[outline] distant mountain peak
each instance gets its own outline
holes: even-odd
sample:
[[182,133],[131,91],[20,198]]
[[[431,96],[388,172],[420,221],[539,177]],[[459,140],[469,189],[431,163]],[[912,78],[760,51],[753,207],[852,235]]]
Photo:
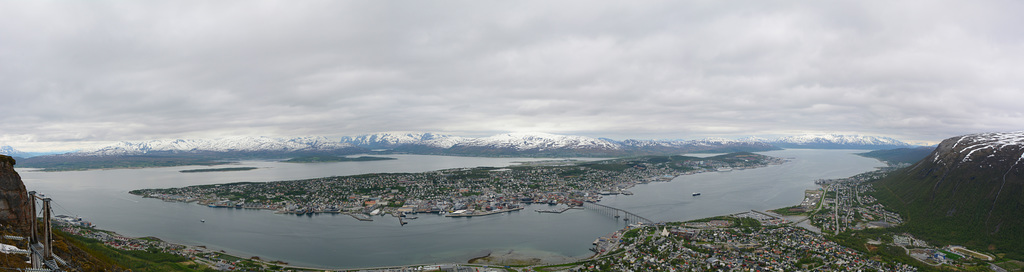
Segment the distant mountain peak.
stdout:
[[2,146],[0,146],[0,155],[7,155],[13,157],[26,157],[30,155],[29,153],[23,152],[16,149],[10,146],[6,145]]

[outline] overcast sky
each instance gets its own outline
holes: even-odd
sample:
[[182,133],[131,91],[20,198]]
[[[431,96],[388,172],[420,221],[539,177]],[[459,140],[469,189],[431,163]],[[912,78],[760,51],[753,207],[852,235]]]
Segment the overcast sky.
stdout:
[[682,139],[813,133],[835,133],[889,136],[909,142],[933,142],[965,133],[1024,130],[1024,1],[1002,1],[406,1],[0,1],[0,143],[26,151],[69,149],[113,141],[238,136],[344,136],[386,131],[436,132],[464,136],[485,136],[508,132],[532,131],[622,139]]

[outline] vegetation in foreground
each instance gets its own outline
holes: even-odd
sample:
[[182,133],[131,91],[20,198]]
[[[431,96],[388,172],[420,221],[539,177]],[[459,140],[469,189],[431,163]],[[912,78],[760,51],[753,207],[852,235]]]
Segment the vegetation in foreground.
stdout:
[[111,263],[115,263],[119,266],[132,271],[216,271],[205,266],[193,262],[187,257],[162,252],[154,248],[143,250],[126,250],[111,248],[99,240],[72,235],[58,231],[54,231],[57,235],[62,237],[91,255]]

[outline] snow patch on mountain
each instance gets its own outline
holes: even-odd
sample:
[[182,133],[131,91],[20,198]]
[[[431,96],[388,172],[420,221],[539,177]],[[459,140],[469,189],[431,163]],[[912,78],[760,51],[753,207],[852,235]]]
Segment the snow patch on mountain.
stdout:
[[[990,156],[1000,152],[1009,153],[1021,152],[1020,156],[1016,162],[1019,163],[1024,157],[1024,152],[1020,151],[1024,145],[1024,131],[1018,131],[1016,132],[988,133],[974,134],[961,136],[951,148],[955,153],[964,154],[960,162],[968,162],[975,159],[974,154],[980,151],[991,151],[982,153]],[[939,161],[939,154],[935,154],[933,161]]]

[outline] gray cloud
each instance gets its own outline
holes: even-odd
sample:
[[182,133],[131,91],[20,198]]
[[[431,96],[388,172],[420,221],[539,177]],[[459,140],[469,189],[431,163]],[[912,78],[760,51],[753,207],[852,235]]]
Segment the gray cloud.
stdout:
[[1016,29],[1024,20],[1015,14],[1024,4],[1012,1],[976,3],[917,1],[889,3],[855,1],[812,3],[782,1],[708,2],[655,1],[640,3],[605,1],[526,2],[452,1],[220,1],[72,2],[0,1],[0,108],[0,143],[44,149],[107,141],[239,135],[295,136],[306,135],[338,136],[390,130],[443,132],[469,136],[508,131],[539,131],[619,138],[679,138],[831,132],[885,135],[911,141],[933,141],[964,133],[1017,130],[1024,126],[1023,98],[1024,33]]

